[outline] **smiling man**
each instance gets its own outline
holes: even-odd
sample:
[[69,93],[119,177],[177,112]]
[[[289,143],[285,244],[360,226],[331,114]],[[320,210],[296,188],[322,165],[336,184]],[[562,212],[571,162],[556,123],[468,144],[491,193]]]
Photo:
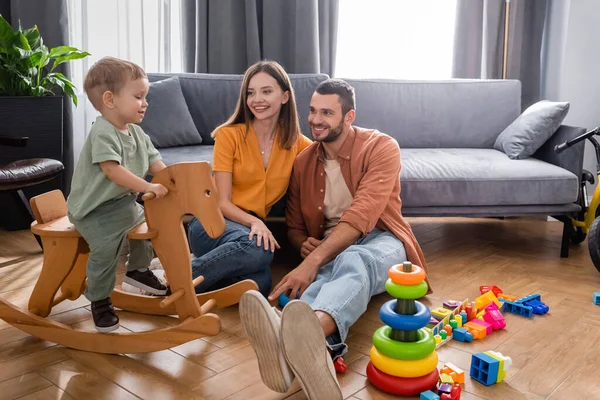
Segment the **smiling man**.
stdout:
[[[269,300],[275,300],[282,292],[301,300],[289,302],[280,317],[255,293],[245,293],[240,305],[243,323],[257,354],[263,378],[269,387],[269,377],[289,377],[295,375],[310,398],[342,398],[331,361],[347,352],[345,341],[349,329],[366,310],[372,296],[384,292],[389,268],[407,260],[426,269],[424,256],[411,228],[401,214],[400,183],[400,151],[397,142],[389,136],[376,130],[352,126],[356,114],[354,89],[343,80],[330,79],[318,85],[311,99],[309,121],[314,143],[296,157],[288,191],[286,218],[289,240],[305,260],[284,277],[272,291]],[[271,344],[265,333],[266,329],[272,333]],[[266,362],[283,358],[286,362]]]

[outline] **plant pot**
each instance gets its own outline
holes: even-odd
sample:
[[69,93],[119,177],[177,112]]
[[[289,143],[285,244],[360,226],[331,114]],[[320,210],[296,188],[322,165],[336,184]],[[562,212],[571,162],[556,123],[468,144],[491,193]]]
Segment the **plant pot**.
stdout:
[[[63,153],[63,97],[59,96],[37,97],[0,97],[0,135],[11,137],[29,137],[26,147],[12,147],[0,146],[0,163],[8,162],[30,158],[49,158],[64,162]],[[0,193],[0,226],[10,230],[29,228],[30,216],[16,211],[22,208],[16,206],[12,198],[6,193]],[[26,188],[23,191],[28,199],[36,195],[55,189],[63,190],[61,177],[39,185]]]

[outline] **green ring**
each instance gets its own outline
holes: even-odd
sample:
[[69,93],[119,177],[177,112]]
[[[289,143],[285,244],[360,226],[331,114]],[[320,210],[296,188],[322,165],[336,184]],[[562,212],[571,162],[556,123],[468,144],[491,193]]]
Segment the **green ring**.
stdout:
[[390,339],[392,328],[386,325],[384,325],[375,332],[373,336],[373,344],[380,353],[390,358],[400,360],[415,360],[422,359],[426,357],[435,350],[436,346],[435,340],[431,332],[424,328],[419,329],[417,332],[419,340],[416,342],[401,342]]
[[385,284],[386,290],[390,295],[396,298],[401,299],[418,299],[426,295],[428,288],[426,281],[422,281],[422,282],[416,285],[402,285],[394,283],[389,277]]

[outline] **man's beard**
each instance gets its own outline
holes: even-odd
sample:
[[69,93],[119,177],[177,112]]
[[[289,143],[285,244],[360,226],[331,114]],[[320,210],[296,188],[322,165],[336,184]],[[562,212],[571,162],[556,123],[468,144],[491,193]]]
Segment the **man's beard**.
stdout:
[[[321,139],[314,139],[316,140],[323,143],[329,143],[334,141],[338,139],[338,137],[342,134],[343,130],[343,121],[341,121],[338,126],[334,128],[330,128],[329,131],[328,135],[324,137]],[[311,124],[311,127],[322,127],[322,125],[317,125]]]

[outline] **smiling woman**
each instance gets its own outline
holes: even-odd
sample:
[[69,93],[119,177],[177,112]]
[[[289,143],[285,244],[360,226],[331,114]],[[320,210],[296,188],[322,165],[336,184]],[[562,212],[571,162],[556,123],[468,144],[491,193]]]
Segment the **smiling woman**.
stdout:
[[[444,79],[451,78],[456,0],[371,0],[367,2],[362,0],[343,0],[339,5],[338,42],[336,64],[336,76],[346,78],[431,79]],[[358,25],[368,29],[356,29]]]

